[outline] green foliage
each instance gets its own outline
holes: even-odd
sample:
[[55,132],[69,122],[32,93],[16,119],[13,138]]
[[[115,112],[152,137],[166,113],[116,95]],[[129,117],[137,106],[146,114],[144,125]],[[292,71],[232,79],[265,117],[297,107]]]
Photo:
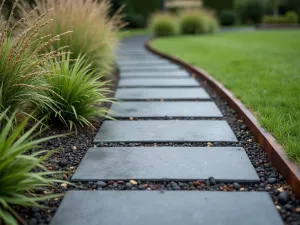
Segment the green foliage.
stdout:
[[250,23],[248,22],[255,23],[259,23],[263,20],[262,19],[264,12],[264,4],[259,0],[243,0],[245,1],[238,2],[236,5],[236,10],[240,20],[243,23]]
[[204,6],[212,9],[217,10],[217,12],[220,12],[227,9],[233,9],[234,4],[234,0],[203,0],[203,2]]
[[180,32],[183,34],[199,34],[212,33],[216,31],[218,27],[218,25],[217,21],[213,16],[208,13],[204,11],[197,10],[193,10],[191,11],[183,11],[180,16]]
[[54,122],[57,120],[65,124],[71,129],[78,126],[92,126],[91,122],[98,116],[105,116],[107,112],[107,109],[98,105],[111,101],[105,96],[108,93],[107,82],[100,81],[102,77],[91,68],[91,64],[88,65],[84,57],[80,57],[71,64],[68,56],[62,56],[61,58],[50,61],[45,67],[51,73],[46,77],[50,87],[46,92],[47,97],[58,104],[58,108],[54,111],[46,108],[41,110],[41,115],[46,117]]
[[[0,124],[1,128],[0,133],[0,210],[0,225],[2,220],[6,225],[18,225],[17,220],[22,221],[12,206],[22,206],[26,207],[35,206],[39,206],[38,201],[46,200],[52,198],[60,196],[58,195],[49,195],[45,196],[36,194],[35,191],[51,186],[60,181],[49,177],[54,175],[54,173],[47,170],[41,163],[52,153],[47,151],[37,151],[39,144],[56,137],[49,137],[41,139],[36,139],[38,132],[35,131],[40,124],[37,124],[27,131],[24,131],[29,118],[25,119],[21,124],[13,128],[14,114],[7,121],[6,116],[7,110],[0,115]],[[33,172],[36,168],[40,172]]]
[[220,17],[220,24],[223,26],[233,26],[236,22],[236,16],[234,11],[230,10],[225,10],[221,12]]
[[146,25],[145,19],[144,16],[143,16],[139,14],[135,14],[131,13],[132,14],[126,14],[125,18],[124,19],[126,23],[128,23],[126,27],[134,29],[144,28]]
[[49,106],[54,104],[44,93],[48,86],[45,80],[45,75],[47,72],[41,67],[45,62],[59,54],[60,53],[54,51],[49,54],[42,55],[38,55],[38,50],[52,43],[56,39],[50,39],[47,43],[44,39],[37,40],[36,36],[44,25],[43,19],[46,15],[44,14],[35,20],[34,24],[26,29],[20,30],[20,34],[14,37],[11,36],[15,31],[15,27],[23,22],[21,20],[15,23],[13,21],[13,16],[15,5],[14,5],[10,15],[6,22],[3,18],[0,18],[0,97],[0,113],[9,108],[10,110],[9,114],[17,110],[19,111],[26,112],[30,109]]
[[276,31],[242,32],[221,33],[213,37],[207,36],[200,37],[188,36],[155,40],[152,45],[169,54],[180,56],[184,60],[208,71],[212,76],[218,80],[248,107],[255,114],[262,125],[277,138],[278,142],[282,144],[289,157],[294,160],[300,165],[300,100],[300,65],[299,61],[300,43],[300,31],[294,30],[276,30]]
[[125,5],[124,12],[126,15],[124,19],[126,23],[128,23],[126,27],[129,28],[144,28],[147,26],[149,18],[151,14],[157,11],[159,11],[161,5],[161,0],[142,1],[140,0],[114,0],[113,2],[112,0],[113,6],[113,10],[114,12],[118,10],[122,5]]
[[285,16],[287,21],[288,22],[292,24],[294,24],[298,23],[299,17],[297,13],[292,11],[288,11],[290,12],[287,12]]
[[208,32],[208,25],[207,21],[203,12],[199,11],[186,11],[182,13],[180,17],[180,32],[183,34],[203,34]]
[[150,23],[150,28],[154,36],[160,37],[165,36],[173,36],[177,34],[178,32],[178,28],[177,21],[176,17],[172,16],[171,14],[163,13],[164,14],[158,13],[160,14],[155,14],[152,18],[151,25]]
[[[123,27],[122,16],[119,11],[112,17],[108,16],[112,5],[107,1],[103,1],[99,2],[95,0],[58,0],[45,0],[43,1],[35,0],[35,4],[38,8],[33,12],[31,17],[26,22],[26,26],[31,26],[34,22],[35,19],[49,9],[53,9],[47,15],[46,19],[54,19],[48,26],[42,28],[38,36],[43,37],[49,34],[56,35],[68,31],[72,31],[72,35],[66,35],[62,37],[48,48],[44,49],[48,52],[53,49],[57,49],[68,45],[72,54],[72,59],[76,59],[81,55],[85,55],[89,63],[92,64],[95,69],[106,75],[110,75],[113,67],[115,56],[115,49],[118,43],[118,29]],[[19,7],[21,15],[26,14],[31,11],[33,6],[22,2]]]
[[217,19],[212,16],[208,16],[210,17],[207,17],[208,31],[208,33],[212,33],[210,34],[217,32],[219,29],[219,24]]
[[263,18],[263,22],[267,24],[297,24],[298,20],[298,15],[294,12],[288,12],[286,15],[282,16],[264,16]]

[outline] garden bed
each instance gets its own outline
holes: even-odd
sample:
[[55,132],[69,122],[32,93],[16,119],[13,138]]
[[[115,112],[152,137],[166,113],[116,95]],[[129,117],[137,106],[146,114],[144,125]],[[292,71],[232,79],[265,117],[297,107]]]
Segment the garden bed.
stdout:
[[256,29],[262,30],[267,29],[300,29],[300,25],[298,24],[269,24],[261,23],[263,24],[258,24],[256,25]]

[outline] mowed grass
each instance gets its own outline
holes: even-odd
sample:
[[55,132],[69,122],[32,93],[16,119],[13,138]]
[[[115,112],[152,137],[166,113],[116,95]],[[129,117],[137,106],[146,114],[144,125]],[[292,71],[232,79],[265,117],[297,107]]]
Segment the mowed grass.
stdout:
[[266,31],[237,33],[220,33],[213,36],[189,36],[158,39],[153,42],[153,46],[167,53],[174,55],[187,61],[207,71],[215,78],[222,83],[229,89],[256,115],[263,127],[273,134],[284,147],[289,157],[295,161],[300,165],[300,31],[289,31]]

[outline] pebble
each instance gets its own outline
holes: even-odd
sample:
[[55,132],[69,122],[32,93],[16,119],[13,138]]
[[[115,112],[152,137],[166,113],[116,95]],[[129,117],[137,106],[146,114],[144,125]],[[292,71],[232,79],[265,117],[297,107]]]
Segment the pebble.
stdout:
[[31,225],[37,225],[38,224],[38,220],[36,218],[32,218],[30,219],[28,224]]
[[129,183],[133,185],[137,185],[137,182],[134,180],[130,180]]
[[233,185],[234,189],[239,190],[240,189],[240,185],[238,183],[234,183]]
[[199,181],[194,181],[193,184],[195,186],[201,186],[202,182],[203,181],[197,180]]
[[215,181],[214,177],[209,177],[208,179],[211,185],[216,185],[216,181]]
[[270,178],[268,178],[267,183],[270,184],[275,184],[277,181],[277,179],[272,177]]
[[72,150],[77,150],[77,147],[76,146],[72,146]]
[[114,183],[115,182],[111,180],[110,182],[109,180],[107,184],[109,185],[113,185]]
[[63,159],[61,160],[60,160],[58,164],[60,165],[58,166],[64,167],[68,165],[68,160],[67,159]]
[[295,209],[295,212],[300,214],[300,207],[299,207]]
[[60,185],[62,186],[60,187],[67,188],[68,185],[65,183],[64,183]]
[[127,183],[125,184],[127,189],[128,187],[129,189],[133,187],[134,186],[130,183]]
[[108,185],[103,181],[99,181],[95,184],[99,187],[105,187]]
[[146,188],[142,185],[140,185],[138,186],[139,190],[145,190]]
[[291,211],[293,210],[293,206],[289,204],[285,204],[287,205],[284,205],[284,207],[286,210]]
[[278,196],[278,202],[283,205],[287,203],[289,200],[290,199],[289,194],[288,192],[281,192]]

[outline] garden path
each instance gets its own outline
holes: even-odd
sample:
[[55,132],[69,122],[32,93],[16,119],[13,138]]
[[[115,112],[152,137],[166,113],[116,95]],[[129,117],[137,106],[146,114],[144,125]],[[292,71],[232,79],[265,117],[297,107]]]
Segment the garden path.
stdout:
[[[119,120],[113,121],[105,121],[94,141],[96,147],[89,149],[72,179],[74,181],[98,181],[105,186],[112,179],[133,187],[131,191],[92,191],[72,191],[67,193],[51,224],[56,225],[118,225],[122,224],[139,225],[171,225],[180,224],[191,225],[200,224],[229,225],[236,224],[251,225],[255,224],[274,225],[282,225],[283,223],[271,199],[267,192],[244,192],[240,191],[224,192],[213,188],[216,183],[231,182],[238,191],[241,183],[259,183],[259,178],[244,149],[235,145],[238,140],[228,123],[224,120],[221,112],[208,93],[188,72],[169,62],[151,54],[142,47],[146,37],[141,36],[125,39],[122,51],[118,52],[118,62],[120,69],[120,82],[115,96],[121,101],[112,106],[110,115]],[[150,190],[140,191],[148,188],[140,185],[140,181],[156,181],[159,187],[160,182],[171,181],[194,182],[195,186],[204,184],[213,187],[204,191],[183,191],[182,184],[170,183],[168,191]],[[210,147],[211,142],[218,142],[220,147]],[[193,147],[187,147],[184,143],[194,143]]]

